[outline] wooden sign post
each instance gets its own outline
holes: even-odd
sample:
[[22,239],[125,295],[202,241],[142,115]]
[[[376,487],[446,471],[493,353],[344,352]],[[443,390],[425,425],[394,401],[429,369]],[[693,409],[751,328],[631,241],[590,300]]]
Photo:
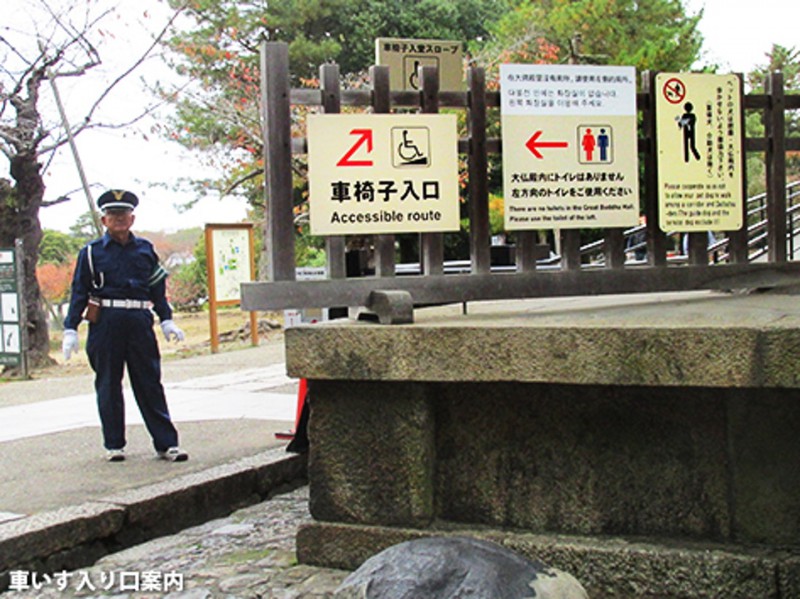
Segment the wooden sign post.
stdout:
[[[219,306],[239,305],[241,301],[240,283],[255,281],[254,223],[240,223],[238,224],[206,224],[205,231],[209,301],[210,335],[212,353],[219,353],[219,336],[217,310]],[[259,342],[257,316],[256,311],[250,311],[250,320],[252,345],[257,346]]]

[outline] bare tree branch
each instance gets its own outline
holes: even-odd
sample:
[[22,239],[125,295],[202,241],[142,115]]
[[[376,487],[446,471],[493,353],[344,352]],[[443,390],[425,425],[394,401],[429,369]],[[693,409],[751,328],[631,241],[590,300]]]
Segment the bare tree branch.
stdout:
[[[68,201],[66,195],[50,201],[44,201],[46,187],[41,162],[52,163],[56,149],[69,141],[68,131],[53,124],[54,118],[46,113],[49,107],[40,106],[40,87],[43,82],[61,77],[73,77],[82,75],[101,64],[100,53],[89,37],[93,27],[112,11],[106,11],[95,19],[92,10],[99,10],[96,3],[79,0],[37,0],[40,10],[29,29],[18,28],[19,40],[12,41],[10,26],[0,23],[0,117],[0,151],[9,163],[11,176],[14,181],[13,202],[0,202],[0,246],[22,238],[25,258],[24,274],[31,364],[49,360],[49,341],[46,315],[42,307],[42,298],[36,276],[36,264],[42,232],[39,217],[39,209]],[[156,103],[124,123],[111,124],[93,123],[92,119],[100,105],[119,84],[136,70],[162,41],[183,9],[175,11],[144,54],[108,85],[90,107],[83,122],[70,131],[80,132],[90,127],[129,127],[153,112],[158,107]],[[79,9],[85,10],[82,20],[73,18]]]
[[[127,121],[113,123],[97,122],[95,123],[85,122],[72,130],[73,138],[83,131],[100,129],[113,130],[119,130],[128,128],[134,125],[153,113],[164,104],[162,101],[147,108],[141,113]],[[47,154],[63,146],[68,143],[68,138],[65,134],[61,134],[53,143],[46,146],[41,146],[40,154]]]
[[42,201],[41,206],[44,207],[49,207],[70,201],[70,198],[66,196],[61,196],[56,199],[48,201]]
[[[72,41],[69,45],[78,44],[86,55],[90,59],[89,63],[93,66],[101,62],[99,54],[93,44],[87,38],[85,33],[91,26],[95,25],[113,11],[109,9],[103,12],[91,21],[86,21],[80,29],[73,27],[71,24],[65,23],[63,19],[53,11],[52,7],[48,4],[44,2],[44,6],[58,28],[63,30]],[[82,68],[77,69],[86,72]]]
[[248,181],[251,180],[264,173],[264,169],[257,169],[232,182],[227,188],[222,191],[222,195],[227,195],[235,191],[239,187]]
[[93,104],[87,114],[85,122],[89,122],[99,105],[118,84],[140,66],[151,54],[154,48],[161,44],[164,37],[170,29],[181,12],[185,9],[185,5],[177,9],[160,32],[154,39],[152,44],[148,48],[130,67],[116,78]]

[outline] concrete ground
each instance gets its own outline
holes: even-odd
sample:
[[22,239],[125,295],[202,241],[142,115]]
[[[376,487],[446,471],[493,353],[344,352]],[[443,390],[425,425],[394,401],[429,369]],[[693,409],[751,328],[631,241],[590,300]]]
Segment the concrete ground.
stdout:
[[188,462],[169,463],[156,459],[149,437],[144,429],[131,392],[126,388],[127,460],[121,463],[105,462],[91,373],[60,378],[57,368],[49,370],[46,377],[0,384],[0,522],[59,508],[168,480],[178,476],[202,471],[287,444],[275,438],[275,433],[293,430],[296,411],[297,383],[285,375],[283,341],[281,337],[255,348],[163,361],[163,379],[171,414],[179,430],[181,446],[191,454]]

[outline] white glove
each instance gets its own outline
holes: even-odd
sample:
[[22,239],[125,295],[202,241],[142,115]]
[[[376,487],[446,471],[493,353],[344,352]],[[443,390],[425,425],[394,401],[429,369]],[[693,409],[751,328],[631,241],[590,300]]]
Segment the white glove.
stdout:
[[160,325],[165,338],[169,342],[172,338],[176,341],[183,341],[185,337],[184,332],[175,324],[173,320],[164,320]]
[[65,329],[63,335],[62,346],[62,350],[65,360],[69,360],[72,354],[79,352],[79,343],[77,331],[72,329]]

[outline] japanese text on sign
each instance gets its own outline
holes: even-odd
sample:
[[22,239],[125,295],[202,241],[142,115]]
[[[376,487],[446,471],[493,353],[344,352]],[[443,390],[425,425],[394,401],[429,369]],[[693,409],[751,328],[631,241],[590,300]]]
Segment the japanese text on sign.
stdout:
[[424,181],[418,182],[406,180],[399,183],[393,180],[367,181],[334,181],[331,185],[331,200],[339,202],[351,201],[362,202],[374,202],[377,196],[379,202],[389,202],[397,198],[401,202],[410,199],[419,201],[440,200],[440,187],[438,181]]
[[447,53],[454,54],[458,53],[461,47],[460,43],[454,42],[429,41],[413,40],[381,40],[380,45],[385,52],[407,53],[430,54],[438,54]]
[[311,115],[308,122],[310,215],[312,233],[322,235],[449,231],[459,229],[457,158],[457,140],[454,115]]
[[578,228],[588,226],[617,227],[634,225],[638,217],[638,174],[637,161],[635,71],[632,67],[600,67],[549,65],[501,65],[501,96],[503,139],[503,161],[506,228],[512,230],[544,228]]
[[457,91],[463,89],[463,60],[462,43],[457,41],[385,38],[378,38],[375,42],[375,64],[389,67],[390,88],[394,90],[421,90],[419,71],[421,67],[432,67],[437,69],[440,87],[442,91]]
[[736,75],[688,74],[658,74],[655,87],[662,92],[657,97],[656,114],[658,149],[659,201],[660,226],[662,230],[689,232],[739,229],[743,224],[742,145],[741,118],[741,83]]

